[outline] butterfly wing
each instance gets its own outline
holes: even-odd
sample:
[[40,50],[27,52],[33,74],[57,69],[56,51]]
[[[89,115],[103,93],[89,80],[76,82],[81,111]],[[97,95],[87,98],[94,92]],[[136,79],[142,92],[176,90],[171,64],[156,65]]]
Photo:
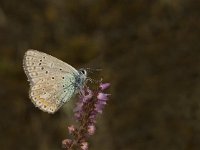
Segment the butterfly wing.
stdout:
[[27,76],[31,86],[29,94],[30,97],[35,106],[40,108],[42,110],[49,113],[53,113],[57,111],[63,104],[71,98],[76,90],[75,87],[75,77],[79,74],[77,70],[68,64],[54,57],[39,51],[33,50],[28,50],[25,54],[23,64],[24,70]]

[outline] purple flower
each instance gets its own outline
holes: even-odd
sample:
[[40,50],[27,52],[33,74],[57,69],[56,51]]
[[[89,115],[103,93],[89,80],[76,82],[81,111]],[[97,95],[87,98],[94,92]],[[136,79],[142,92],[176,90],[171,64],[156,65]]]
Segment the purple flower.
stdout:
[[100,86],[101,90],[103,90],[107,89],[110,85],[110,83],[101,83]]
[[108,99],[110,95],[103,92],[106,89],[110,86],[110,83],[100,83],[95,90],[91,90],[87,87],[81,90],[79,98],[79,100],[76,104],[76,106],[74,109],[74,116],[80,127],[76,127],[76,128],[72,125],[68,127],[68,130],[69,134],[73,137],[73,141],[68,139],[64,140],[66,148],[71,150],[75,147],[79,147],[79,149],[86,150],[88,150],[88,146],[87,139],[92,135],[93,135],[96,129],[95,125],[96,123],[97,115],[102,113],[104,108],[107,103]]
[[98,113],[102,113],[102,111],[104,107],[105,104],[106,106],[106,102],[108,99],[109,94],[104,94],[106,93],[99,92],[97,96],[97,100],[98,100],[95,105],[95,109]]
[[100,100],[106,100],[104,101],[108,100],[108,98],[109,94],[105,94],[100,92],[99,94],[98,92],[97,99]]
[[84,88],[86,89],[81,90],[80,94],[81,92],[81,94],[79,98],[79,102],[77,102],[76,107],[74,109],[75,115],[74,115],[76,119],[76,120],[80,120],[81,117],[83,113],[83,107],[84,107],[87,102],[88,104],[88,101],[92,99],[93,95],[92,91],[88,88]]
[[88,88],[87,88],[85,93],[84,94],[86,95],[82,95],[83,97],[82,98],[83,102],[87,102],[87,100],[91,99],[93,95],[92,91]]

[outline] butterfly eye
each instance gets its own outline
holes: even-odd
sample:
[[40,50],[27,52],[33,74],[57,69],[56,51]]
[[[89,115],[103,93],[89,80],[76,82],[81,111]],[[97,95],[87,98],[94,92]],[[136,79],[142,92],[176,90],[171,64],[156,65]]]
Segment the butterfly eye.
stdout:
[[85,75],[86,74],[86,70],[81,70],[81,73]]

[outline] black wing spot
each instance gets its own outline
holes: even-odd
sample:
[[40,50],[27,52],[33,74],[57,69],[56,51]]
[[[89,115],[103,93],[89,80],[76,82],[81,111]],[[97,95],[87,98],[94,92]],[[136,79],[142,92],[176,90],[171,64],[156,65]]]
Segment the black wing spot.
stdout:
[[62,71],[62,69],[60,67],[60,71]]
[[46,74],[48,74],[48,71],[46,71]]
[[39,65],[40,67],[41,63],[39,63]]
[[42,60],[39,61],[42,62]]
[[41,70],[44,70],[44,67],[41,67]]
[[54,77],[51,78],[54,79]]
[[64,79],[64,77],[61,78]]

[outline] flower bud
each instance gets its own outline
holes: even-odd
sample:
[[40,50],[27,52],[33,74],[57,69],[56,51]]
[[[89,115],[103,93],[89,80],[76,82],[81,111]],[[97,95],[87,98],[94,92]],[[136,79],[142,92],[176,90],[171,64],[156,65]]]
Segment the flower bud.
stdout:
[[88,150],[88,143],[86,142],[82,142],[80,146],[82,150]]
[[62,141],[62,147],[65,148],[69,148],[71,146],[72,142],[72,140],[68,139],[66,139]]
[[93,135],[95,131],[95,126],[93,125],[89,125],[88,128],[88,133],[89,135]]
[[75,127],[72,125],[68,127],[68,130],[71,135],[75,130]]

